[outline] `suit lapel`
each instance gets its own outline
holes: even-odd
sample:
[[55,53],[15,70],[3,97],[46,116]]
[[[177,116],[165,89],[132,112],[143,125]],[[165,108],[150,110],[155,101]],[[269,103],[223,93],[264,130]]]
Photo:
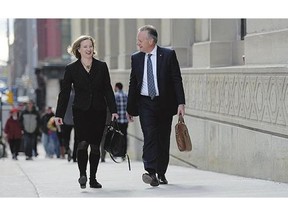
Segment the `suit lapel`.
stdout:
[[141,53],[139,60],[140,61],[139,64],[139,75],[141,84],[143,81],[144,71],[144,67],[145,61],[144,63],[145,59],[145,53]]
[[[158,45],[157,47],[157,80],[160,80],[159,79],[161,70],[163,61],[163,54],[164,56],[163,51]],[[159,85],[159,81],[158,81],[158,85]]]

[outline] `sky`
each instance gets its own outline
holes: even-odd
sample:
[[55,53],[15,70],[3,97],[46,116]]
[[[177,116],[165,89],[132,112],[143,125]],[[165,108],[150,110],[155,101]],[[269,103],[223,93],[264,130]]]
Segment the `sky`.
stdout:
[[[7,19],[0,18],[0,65],[4,63],[1,61],[7,61],[8,59],[8,48],[7,31]],[[14,39],[13,32],[13,21],[14,20],[10,19],[9,20],[10,28],[9,26],[10,32],[10,44],[13,43],[13,37]]]
[[7,35],[6,28],[6,20],[4,19],[0,19],[0,61],[1,59],[0,65],[4,59],[5,62],[6,60],[7,62],[7,55],[8,51],[7,47],[8,45],[7,46],[8,41],[7,43],[7,38],[6,33]]

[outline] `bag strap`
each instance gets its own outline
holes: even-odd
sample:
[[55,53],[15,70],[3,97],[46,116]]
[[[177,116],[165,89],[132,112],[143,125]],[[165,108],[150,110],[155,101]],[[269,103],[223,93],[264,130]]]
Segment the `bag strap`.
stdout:
[[[127,160],[129,171],[131,171],[131,168],[130,159],[127,153],[125,156],[127,159]],[[109,154],[112,160],[116,163],[120,163],[123,161],[120,162],[116,160],[110,152],[109,153]]]

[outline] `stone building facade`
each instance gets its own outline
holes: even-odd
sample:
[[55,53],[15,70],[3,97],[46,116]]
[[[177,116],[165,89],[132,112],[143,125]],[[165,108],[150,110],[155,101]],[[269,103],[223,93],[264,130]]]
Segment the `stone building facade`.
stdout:
[[[98,54],[98,58],[107,62],[111,73],[112,85],[119,81],[124,84],[124,90],[128,91],[130,68],[130,57],[133,52],[137,51],[136,42],[137,29],[144,24],[152,24],[158,29],[159,39],[158,45],[175,49],[181,66],[186,98],[186,112],[185,121],[188,126],[193,144],[193,150],[187,153],[179,152],[176,146],[173,126],[171,137],[171,164],[196,167],[200,169],[281,182],[288,182],[288,72],[287,66],[288,56],[288,19],[80,19],[73,19],[71,23],[72,40],[82,34],[88,34],[95,37]],[[143,137],[138,119],[133,123],[129,124],[129,153],[132,158],[141,160]],[[173,125],[178,121],[175,115]]]

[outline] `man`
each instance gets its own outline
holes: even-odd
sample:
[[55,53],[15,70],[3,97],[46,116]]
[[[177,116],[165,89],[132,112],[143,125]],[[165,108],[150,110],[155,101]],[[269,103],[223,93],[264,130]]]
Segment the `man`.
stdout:
[[139,28],[137,38],[137,45],[140,51],[132,55],[131,60],[131,71],[128,95],[127,114],[127,118],[131,123],[134,117],[139,115],[141,127],[144,137],[144,142],[142,158],[144,164],[144,168],[147,172],[142,175],[142,180],[146,183],[156,187],[160,184],[168,184],[165,174],[166,173],[169,161],[170,140],[172,119],[175,114],[184,116],[185,112],[185,96],[179,64],[174,50],[161,47],[157,45],[158,35],[157,30],[152,25],[147,25]]
[[[127,136],[128,120],[126,116],[127,100],[128,97],[126,93],[124,93],[123,88],[123,84],[119,82],[118,81],[115,85],[114,89],[115,93],[115,99],[117,107],[117,111],[119,116],[118,120],[117,120],[120,131],[124,134],[125,146],[125,153],[127,153]],[[125,159],[125,158],[126,157],[122,158]]]
[[40,116],[34,105],[34,101],[30,100],[27,105],[25,110],[21,113],[20,118],[21,125],[24,132],[24,146],[25,150],[26,160],[32,160],[33,149],[34,149],[34,153],[36,157],[38,155],[36,147],[37,145],[37,137],[40,124]]

